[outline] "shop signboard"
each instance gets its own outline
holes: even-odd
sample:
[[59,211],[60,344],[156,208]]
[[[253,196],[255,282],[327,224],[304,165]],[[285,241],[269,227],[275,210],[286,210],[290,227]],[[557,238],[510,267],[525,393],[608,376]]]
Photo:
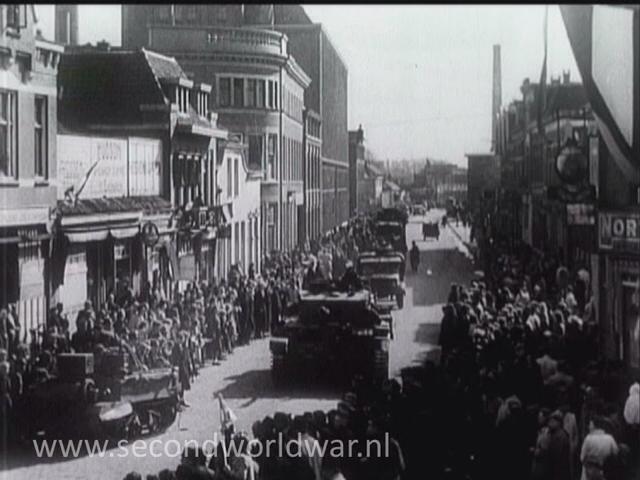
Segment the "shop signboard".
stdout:
[[127,165],[127,143],[125,139],[90,136],[68,135],[57,135],[58,158],[58,178],[61,188],[58,189],[58,196],[61,200],[67,190],[72,189],[74,194],[78,194],[81,189],[81,198],[123,197],[127,195],[127,183],[126,179]]
[[590,226],[595,225],[596,221],[595,208],[594,204],[582,203],[566,204],[567,214],[567,225],[584,226]]
[[636,253],[640,252],[640,212],[600,212],[599,216],[598,239],[599,248],[605,250],[628,251],[626,252]]

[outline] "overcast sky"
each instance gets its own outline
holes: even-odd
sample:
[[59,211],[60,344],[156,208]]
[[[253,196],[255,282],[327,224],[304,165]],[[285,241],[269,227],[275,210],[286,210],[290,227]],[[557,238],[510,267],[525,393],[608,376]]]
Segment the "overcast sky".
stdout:
[[[487,151],[490,147],[492,68],[492,45],[501,44],[503,104],[520,97],[519,87],[525,77],[538,82],[543,56],[543,29],[544,5],[469,5],[309,5],[304,7],[313,21],[322,23],[347,65],[349,72],[349,129],[362,125],[368,147],[381,159],[432,157],[466,165],[465,153]],[[80,10],[79,43],[94,42],[105,39],[115,46],[120,44],[120,7],[116,5],[81,5]],[[559,76],[563,70],[571,70],[571,79],[580,80],[558,7],[549,6],[548,75]],[[41,27],[46,38],[53,38],[53,5],[36,5]]]

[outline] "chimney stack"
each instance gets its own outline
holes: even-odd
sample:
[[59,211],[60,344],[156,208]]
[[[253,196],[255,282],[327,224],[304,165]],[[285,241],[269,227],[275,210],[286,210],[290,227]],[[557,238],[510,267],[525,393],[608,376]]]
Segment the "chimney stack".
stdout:
[[491,151],[494,152],[496,147],[496,140],[498,124],[498,118],[500,111],[502,101],[501,82],[501,48],[499,44],[493,45],[493,78],[492,101],[492,120]]
[[563,84],[565,84],[565,85],[570,83],[570,70],[569,70],[564,71],[563,69]]
[[55,7],[55,42],[66,46],[69,45],[78,45],[78,5],[56,4]]

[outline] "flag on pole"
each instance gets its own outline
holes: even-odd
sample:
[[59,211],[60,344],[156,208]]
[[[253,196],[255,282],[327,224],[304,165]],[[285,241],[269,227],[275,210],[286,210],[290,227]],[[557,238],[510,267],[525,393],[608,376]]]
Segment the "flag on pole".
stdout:
[[231,409],[227,404],[222,395],[223,394],[218,394],[221,428],[223,431],[228,429],[231,426],[237,421],[237,417]]
[[598,125],[599,130],[615,162],[628,178],[637,178],[638,160],[640,156],[640,80],[639,76],[640,68],[640,5],[560,5],[564,23],[573,53],[582,78],[584,87]]
[[548,5],[545,5],[545,9],[543,25],[543,34],[544,48],[543,61],[537,95],[537,125],[539,134],[543,136],[544,130],[542,120],[545,108],[546,108],[546,90],[547,68],[548,32]]

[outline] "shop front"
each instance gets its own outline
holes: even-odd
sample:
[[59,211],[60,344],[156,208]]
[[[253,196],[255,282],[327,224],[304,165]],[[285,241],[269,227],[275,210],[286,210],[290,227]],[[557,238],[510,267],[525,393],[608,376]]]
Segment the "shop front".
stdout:
[[614,212],[606,211],[599,213],[598,240],[601,260],[600,283],[602,289],[600,297],[601,326],[605,350],[610,358],[622,361],[632,373],[640,373],[640,211],[622,211]]
[[[46,314],[48,307],[46,285],[46,272],[48,267],[46,260],[49,247],[49,235],[47,231],[46,223],[25,223],[18,226],[0,228],[0,261],[2,265],[0,279],[0,309],[15,305],[22,336],[26,336],[29,342],[32,338],[32,331],[41,329],[46,320]],[[49,212],[45,209],[43,214],[45,219]]]
[[[82,309],[85,301],[90,300],[96,310],[105,303],[110,293],[121,299],[130,288],[137,294],[142,286],[142,241],[139,235],[141,212],[132,212],[104,213],[89,215],[71,215],[67,208],[67,214],[62,216],[59,228],[55,238],[51,256],[52,268],[56,273],[52,278],[52,291],[64,307],[71,320],[75,319],[77,312]],[[75,322],[71,321],[70,329],[75,330]]]

